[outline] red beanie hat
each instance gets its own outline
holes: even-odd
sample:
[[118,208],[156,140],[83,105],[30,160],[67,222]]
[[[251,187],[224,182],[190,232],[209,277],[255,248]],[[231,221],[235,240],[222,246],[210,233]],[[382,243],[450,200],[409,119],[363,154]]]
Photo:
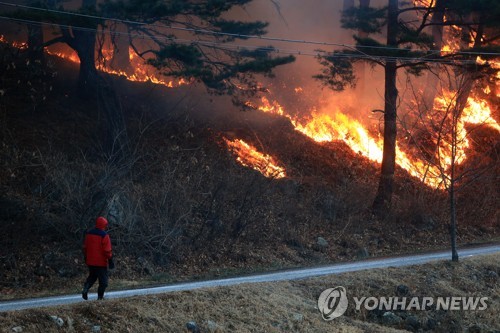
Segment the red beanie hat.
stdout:
[[103,230],[107,228],[108,223],[107,219],[101,216],[96,219],[96,228]]

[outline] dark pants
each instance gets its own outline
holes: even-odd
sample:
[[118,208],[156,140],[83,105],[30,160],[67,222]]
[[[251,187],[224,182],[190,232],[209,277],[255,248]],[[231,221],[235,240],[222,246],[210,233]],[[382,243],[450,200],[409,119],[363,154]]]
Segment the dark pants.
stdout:
[[88,266],[89,270],[89,275],[84,285],[84,291],[88,291],[98,279],[99,280],[98,293],[98,298],[101,299],[103,298],[105,290],[108,285],[108,271],[107,267],[92,266]]

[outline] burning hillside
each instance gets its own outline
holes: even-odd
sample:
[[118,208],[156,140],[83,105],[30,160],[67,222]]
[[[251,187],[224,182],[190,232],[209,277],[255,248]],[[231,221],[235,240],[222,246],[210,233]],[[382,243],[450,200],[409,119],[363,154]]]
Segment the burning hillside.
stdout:
[[[266,97],[262,97],[259,103],[247,102],[247,106],[265,113],[277,115],[288,119],[296,131],[319,143],[340,141],[345,143],[354,153],[359,154],[376,163],[381,163],[383,154],[383,140],[379,132],[375,132],[366,125],[348,113],[344,112],[339,105],[317,106],[306,106],[310,111],[286,110],[278,99],[271,100],[273,93]],[[432,188],[443,187],[451,161],[452,148],[449,141],[444,136],[434,140],[430,158],[425,159],[405,144],[399,143],[396,148],[396,163],[410,174]],[[156,69],[146,63],[131,47],[128,51],[129,63],[127,70],[117,69],[111,66],[114,52],[110,43],[101,51],[96,64],[97,69],[108,74],[123,76],[131,81],[142,82],[150,82],[172,88],[190,83],[184,79],[168,80],[161,76]],[[500,126],[493,118],[490,103],[484,98],[473,95],[468,98],[466,107],[458,120],[459,144],[457,148],[456,161],[459,165],[467,160],[467,150],[470,146],[466,126],[468,124],[487,126],[500,133]],[[286,177],[286,166],[280,165],[274,157],[266,154],[240,139],[231,140],[225,139],[226,144],[241,165],[254,169],[262,173],[265,177],[280,178]],[[444,90],[435,98],[433,109],[426,117],[429,121],[446,122],[447,115],[454,106],[455,96],[453,92]],[[58,48],[50,47],[45,49],[46,53],[76,63],[80,63],[76,53],[68,48]],[[295,94],[312,95],[306,88],[298,87],[294,88]],[[26,43],[14,42],[10,45],[20,49],[26,49]],[[0,41],[6,42],[5,38],[1,37]]]
[[[319,113],[316,109],[311,110],[308,116],[301,117],[293,116],[288,112],[276,101],[271,102],[264,96],[259,106],[254,106],[250,103],[247,104],[265,113],[271,113],[287,118],[296,130],[319,143],[326,142],[341,141],[348,145],[354,152],[358,153],[374,162],[380,163],[382,159],[382,153],[383,141],[379,134],[373,134],[367,127],[351,116],[344,113],[336,106],[334,111],[328,110]],[[411,175],[417,178],[433,188],[440,187],[445,176],[441,173],[446,171],[450,167],[451,159],[451,146],[444,140],[440,140],[436,154],[432,160],[425,160],[407,153],[401,145],[397,145],[397,153],[396,160],[397,164]],[[470,97],[458,124],[460,135],[463,137],[458,148],[458,165],[466,160],[466,150],[469,146],[465,124],[483,125],[494,129],[500,134],[500,126],[492,117],[489,104],[486,100],[475,97]],[[434,107],[434,117],[441,119],[453,105],[453,100],[450,92],[445,92],[436,99]]]

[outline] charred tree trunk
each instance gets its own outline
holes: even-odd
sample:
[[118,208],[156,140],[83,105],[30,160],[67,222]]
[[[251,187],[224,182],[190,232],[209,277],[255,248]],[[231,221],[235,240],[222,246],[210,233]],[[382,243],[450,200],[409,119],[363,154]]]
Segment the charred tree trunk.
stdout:
[[397,120],[397,107],[396,105],[398,93],[396,86],[396,64],[393,62],[388,62],[385,67],[385,95],[384,118],[384,135],[383,156],[381,168],[381,172],[378,189],[373,205],[373,210],[376,215],[381,218],[385,217],[390,212],[393,191],[396,151],[397,127],[396,118]]
[[[86,27],[93,27],[96,31],[88,30],[74,30],[70,32],[68,28],[62,28],[62,32],[66,42],[70,47],[76,51],[80,61],[80,67],[77,87],[79,95],[83,98],[97,100],[99,109],[104,113],[106,121],[106,128],[104,141],[106,150],[112,163],[119,167],[121,173],[127,173],[126,168],[129,164],[124,161],[129,158],[130,151],[127,131],[120,103],[115,91],[111,85],[98,72],[96,66],[96,32],[99,24],[94,20],[88,22]],[[96,0],[84,0],[82,7],[95,10]]]
[[458,146],[460,143],[458,139],[459,131],[458,123],[462,115],[462,109],[459,104],[458,100],[462,94],[470,89],[469,82],[459,83],[459,90],[456,105],[452,108],[451,147],[450,171],[448,188],[450,216],[450,226],[449,226],[452,261],[457,261],[459,260],[457,248],[457,229],[456,206],[456,192],[457,184],[456,173],[457,151]]
[[[78,92],[81,97],[88,98],[95,97],[97,92],[98,74],[95,63],[96,59],[95,57],[96,33],[98,26],[98,22],[94,19],[90,19],[84,26],[89,29],[82,30],[72,29],[71,32],[69,27],[61,27],[61,30],[66,43],[77,53],[80,61],[80,65],[78,81]],[[96,0],[83,0],[82,7],[91,11],[95,10],[96,4]]]
[[[378,190],[372,207],[375,215],[381,218],[385,217],[390,212],[393,191],[396,151],[397,127],[396,121],[397,117],[397,104],[398,91],[396,86],[397,64],[395,60],[386,61],[385,68],[385,92],[384,96],[385,100],[384,111],[384,136],[383,155]],[[388,15],[387,38],[387,45],[390,47],[397,47],[396,41],[398,29],[398,0],[389,0]]]
[[92,96],[96,97],[98,82],[98,74],[95,63],[95,47],[96,37],[95,32],[79,31],[74,31],[74,42],[72,47],[77,53],[80,60],[80,66],[78,80],[78,91],[81,96],[85,98],[91,98]]
[[453,107],[451,136],[451,152],[450,171],[448,193],[449,196],[450,222],[449,230],[450,234],[450,241],[452,256],[452,261],[458,261],[459,259],[457,249],[457,228],[456,205],[456,197],[455,193],[456,187],[456,157],[457,147],[459,143],[458,140],[458,122],[461,117],[469,95],[473,85],[473,80],[468,73],[463,74],[461,83],[459,83],[459,91],[457,95],[457,99],[454,109]]

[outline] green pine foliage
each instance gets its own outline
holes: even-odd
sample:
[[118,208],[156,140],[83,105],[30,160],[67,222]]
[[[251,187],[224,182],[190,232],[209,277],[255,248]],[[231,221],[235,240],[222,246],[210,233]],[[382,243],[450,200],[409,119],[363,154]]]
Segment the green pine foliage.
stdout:
[[345,29],[349,29],[358,30],[369,33],[382,33],[382,28],[386,25],[387,11],[387,7],[379,8],[366,7],[366,8],[361,7],[359,8],[353,7],[343,12],[341,20],[342,27]]
[[[321,57],[320,56],[319,61],[322,66],[322,73],[314,76],[314,77],[322,82],[326,86],[335,91],[342,91],[349,87],[354,88],[356,84],[356,78],[353,69],[353,61],[347,57],[342,57],[340,52],[331,56]],[[352,56],[352,52],[346,51],[344,54],[348,56],[350,53]]]
[[[161,38],[153,39],[155,43],[147,53],[153,54],[154,58],[145,58],[149,64],[153,65],[162,73],[167,76],[181,77],[196,82],[202,82],[211,93],[231,95],[257,93],[255,73],[271,76],[273,68],[295,61],[293,56],[273,56],[274,48],[265,47],[257,48],[238,44],[250,36],[266,35],[267,22],[258,21],[244,22],[225,18],[224,14],[234,7],[249,4],[250,0],[223,1],[219,0],[197,1],[158,1],[154,0],[144,1],[108,1],[102,6],[110,12],[121,12],[124,18],[144,23],[144,25],[129,24],[129,29],[133,32],[157,37],[157,31],[168,31],[167,40]],[[171,25],[188,29],[180,38],[176,35],[178,31],[167,29]],[[164,25],[165,29],[157,28]]]

